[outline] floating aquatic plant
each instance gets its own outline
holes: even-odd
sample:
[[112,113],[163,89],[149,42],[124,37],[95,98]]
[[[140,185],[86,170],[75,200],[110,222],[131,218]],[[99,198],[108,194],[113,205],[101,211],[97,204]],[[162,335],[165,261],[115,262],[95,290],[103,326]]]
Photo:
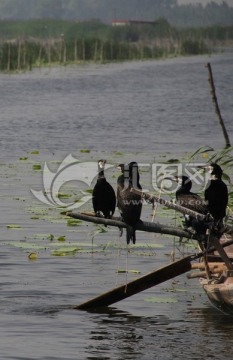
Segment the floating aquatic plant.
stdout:
[[66,236],[59,236],[57,239],[57,241],[64,242],[66,241]]
[[11,229],[21,229],[21,226],[16,224],[10,224],[6,226],[8,227],[6,228]]
[[62,248],[61,248],[57,250],[52,251],[51,254],[51,255],[56,256],[66,256],[75,255],[80,249],[76,247],[64,247]]
[[135,274],[139,274],[142,273],[138,270],[131,270],[119,269],[115,272],[120,273],[128,273]]
[[147,302],[158,303],[177,303],[178,301],[178,300],[174,298],[162,297],[148,297],[150,298],[146,298],[143,300]]
[[83,222],[83,221],[78,219],[74,219],[70,218],[72,219],[67,219],[67,226],[80,226]]
[[38,259],[38,254],[36,252],[32,252],[28,255],[28,259],[31,261],[34,261]]
[[33,170],[37,170],[35,171],[41,170],[41,165],[39,164],[35,164],[32,166]]

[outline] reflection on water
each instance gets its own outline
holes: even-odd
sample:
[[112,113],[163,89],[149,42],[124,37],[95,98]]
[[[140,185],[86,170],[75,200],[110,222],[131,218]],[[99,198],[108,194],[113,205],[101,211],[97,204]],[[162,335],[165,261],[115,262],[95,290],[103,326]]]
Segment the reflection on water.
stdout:
[[[106,358],[147,359],[153,358],[160,359],[167,359],[187,357],[187,358],[196,359],[200,358],[201,354],[206,354],[211,358],[221,358],[221,353],[224,352],[224,358],[230,359],[229,348],[231,341],[232,319],[227,321],[228,327],[224,330],[226,318],[213,309],[208,308],[206,309],[193,309],[188,312],[184,311],[185,320],[179,321],[180,320],[171,321],[168,317],[159,315],[147,317],[134,316],[128,313],[112,309],[101,315],[92,319],[97,324],[96,329],[90,332],[90,338],[93,345],[91,348],[91,355],[88,359],[97,358],[102,353]],[[218,349],[220,340],[224,342],[224,348]],[[111,357],[107,356],[111,350]],[[220,339],[218,338],[220,332]]]
[[[178,278],[174,283],[166,282],[117,304],[112,308],[91,312],[73,310],[72,307],[125,281],[126,277],[116,274],[118,269],[128,267],[139,271],[143,274],[169,261],[172,248],[172,239],[150,234],[138,233],[137,242],[147,246],[134,249],[127,255],[117,230],[109,228],[107,232],[95,236],[93,245],[92,238],[97,226],[85,224],[70,228],[58,209],[39,204],[30,193],[31,188],[41,189],[41,172],[33,170],[34,163],[43,165],[47,161],[55,168],[69,153],[78,154],[79,161],[97,161],[103,155],[113,162],[133,160],[143,163],[156,161],[159,153],[171,152],[171,157],[179,157],[180,152],[189,151],[203,145],[210,145],[216,148],[223,146],[223,141],[211,101],[205,63],[211,59],[219,101],[229,133],[233,131],[231,119],[233,63],[231,53],[212,57],[185,58],[154,62],[131,63],[35,70],[30,73],[12,75],[0,74],[1,139],[0,144],[2,159],[0,168],[1,180],[1,284],[1,323],[0,334],[1,356],[4,360],[56,360],[99,359],[160,360],[213,358],[230,360],[233,356],[228,352],[232,345],[231,334],[233,330],[233,319],[212,308],[196,280],[188,281],[185,275]],[[65,245],[70,244],[81,247],[82,252],[67,256],[51,256],[52,251],[63,244],[58,244],[57,238],[66,235]],[[33,250],[39,253],[37,261],[33,262],[28,261],[28,253]],[[152,208],[146,205],[143,209],[143,219],[150,219]],[[12,231],[7,228],[7,224],[17,224],[21,227]],[[148,298],[159,298],[166,301],[148,302]],[[81,153],[79,149],[90,149],[89,153]],[[128,281],[136,275],[128,274]],[[145,172],[141,179],[146,183]],[[40,150],[35,155],[31,150]],[[117,179],[114,172],[111,180]],[[169,221],[165,215],[162,221]],[[98,251],[92,251],[95,244]]]

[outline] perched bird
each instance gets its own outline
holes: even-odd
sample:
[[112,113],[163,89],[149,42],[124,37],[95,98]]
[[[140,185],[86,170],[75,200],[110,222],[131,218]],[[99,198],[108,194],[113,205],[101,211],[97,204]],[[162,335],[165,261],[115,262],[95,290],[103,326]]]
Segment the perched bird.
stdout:
[[197,194],[190,191],[192,187],[192,181],[186,176],[180,176],[182,177],[177,177],[176,180],[180,186],[177,190],[176,193],[176,199],[180,205],[186,208],[202,214],[206,214],[207,213],[207,209],[205,205],[204,199],[203,199]]
[[222,180],[222,176],[223,172],[220,166],[216,163],[212,163],[207,167],[210,174],[210,179],[207,184],[204,194],[207,207],[208,211],[212,216],[216,225],[222,225],[223,220],[226,215],[226,210],[228,202],[228,190],[226,184]]
[[132,241],[134,245],[136,242],[136,231],[135,226],[140,220],[141,213],[142,207],[142,199],[140,195],[135,194],[131,192],[131,188],[135,188],[141,190],[142,188],[139,182],[140,176],[139,177],[138,165],[136,162],[132,162],[128,164],[120,164],[118,167],[122,172],[117,181],[117,205],[120,211],[123,220],[127,225],[126,231],[126,235],[127,245]]
[[[192,187],[192,182],[189,177],[185,176],[180,177],[176,176],[170,180],[176,181],[180,185],[176,192],[176,199],[179,205],[191,210],[199,213],[205,215],[207,214],[207,208],[203,199],[197,194],[190,191]],[[191,227],[196,232],[200,234],[205,232],[206,228],[203,222],[185,213],[185,227],[189,228]]]
[[115,192],[113,188],[110,183],[106,180],[104,172],[105,164],[106,164],[106,160],[99,160],[98,163],[98,178],[93,190],[93,195],[92,200],[94,211],[96,215],[96,216],[100,216],[102,212],[105,218],[111,218],[113,215],[115,211],[116,203],[116,197]]

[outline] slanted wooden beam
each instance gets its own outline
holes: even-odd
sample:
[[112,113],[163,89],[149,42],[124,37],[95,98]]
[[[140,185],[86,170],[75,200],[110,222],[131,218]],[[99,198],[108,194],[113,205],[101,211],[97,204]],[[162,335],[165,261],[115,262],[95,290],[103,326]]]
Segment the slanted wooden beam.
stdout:
[[115,288],[92,299],[74,307],[74,309],[85,310],[89,310],[97,308],[111,305],[122,300],[138,293],[156,285],[166,281],[174,277],[182,274],[186,272],[191,270],[191,255],[160,268],[124,285]]
[[[187,256],[183,258],[151,272],[137,279],[115,288],[87,301],[75,306],[74,305],[74,309],[85,310],[93,310],[97,308],[104,307],[111,305],[147,289],[166,281],[189,271],[192,269],[191,261],[195,260],[202,257],[205,253],[201,251],[200,253],[192,255]],[[223,244],[223,248],[232,244],[233,244],[233,239]],[[207,251],[207,253],[212,252],[216,249],[214,247],[210,247]]]

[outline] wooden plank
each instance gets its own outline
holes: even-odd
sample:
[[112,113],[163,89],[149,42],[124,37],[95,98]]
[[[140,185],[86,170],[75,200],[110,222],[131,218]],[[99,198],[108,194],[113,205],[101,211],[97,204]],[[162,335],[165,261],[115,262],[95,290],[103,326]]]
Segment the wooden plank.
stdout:
[[159,284],[191,270],[191,262],[192,256],[188,256],[183,258],[149,273],[143,276],[124,285],[115,288],[92,299],[74,307],[74,309],[87,310],[108,306],[113,304],[138,293]]

